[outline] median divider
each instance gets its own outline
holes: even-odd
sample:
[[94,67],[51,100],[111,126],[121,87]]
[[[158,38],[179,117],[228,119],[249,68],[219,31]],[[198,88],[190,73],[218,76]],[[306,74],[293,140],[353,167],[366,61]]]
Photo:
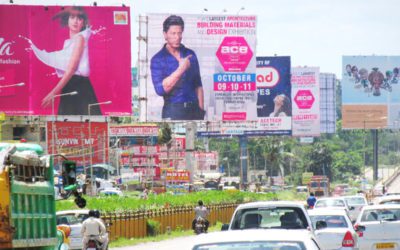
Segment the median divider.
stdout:
[[[163,234],[168,233],[168,230],[174,231],[178,229],[183,230],[191,230],[192,221],[194,218],[194,206],[178,206],[176,207],[170,207],[147,210],[120,212],[113,212],[105,213],[102,217],[106,224],[109,234],[109,239],[112,241],[122,237],[129,239],[130,238],[143,238],[149,236],[148,227],[148,220],[154,221],[153,225],[157,223],[158,229],[158,233]],[[228,204],[220,204],[207,206],[210,212],[209,217],[210,226],[215,225],[218,221],[224,223],[229,223],[232,215],[238,204],[232,203]]]

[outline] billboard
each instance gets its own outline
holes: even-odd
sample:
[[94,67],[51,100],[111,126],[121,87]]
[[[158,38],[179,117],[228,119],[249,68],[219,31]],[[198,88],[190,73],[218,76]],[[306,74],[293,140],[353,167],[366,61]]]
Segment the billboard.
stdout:
[[284,56],[282,57],[257,57],[256,81],[257,87],[257,104],[256,108],[257,114],[257,119],[253,121],[233,121],[211,122],[204,124],[200,124],[197,135],[200,136],[220,136],[219,137],[235,135],[257,136],[270,135],[291,135],[292,123],[291,119],[292,111],[290,72],[291,68],[290,57]]
[[[88,7],[0,5],[0,109],[8,115],[87,115],[90,109],[91,115],[124,115],[131,114],[131,68],[130,45],[130,7]],[[88,105],[109,101],[113,102],[108,105]],[[18,25],[10,25],[11,20],[17,20]],[[24,86],[14,86],[18,83],[24,83]]]
[[319,77],[320,85],[320,127],[321,133],[336,133],[336,75],[331,73],[320,73]]
[[342,88],[342,114],[343,120],[342,127],[349,129],[367,129],[390,128],[399,128],[400,124],[400,77],[399,73],[400,63],[400,56],[343,56],[342,69],[343,69]]
[[292,124],[293,136],[320,136],[320,109],[319,74],[319,67],[296,67],[291,70],[292,74],[291,76],[293,109]]
[[47,138],[48,154],[63,154],[70,160],[76,161],[77,166],[90,166],[90,154],[92,151],[92,164],[104,163],[108,162],[108,128],[106,122],[91,122],[90,126],[91,130],[89,134],[89,126],[87,122],[54,122],[47,122]]
[[290,62],[290,57],[257,57],[257,90],[258,94],[257,103],[258,130],[274,131],[274,134],[291,135],[292,102],[291,101]]
[[257,120],[256,107],[257,96],[255,76],[256,64],[255,56],[256,52],[256,16],[220,15],[192,15],[148,14],[148,58],[151,62],[147,65],[149,76],[145,88],[141,93],[146,93],[147,106],[143,106],[143,112],[142,120],[150,121],[173,120],[206,120],[210,121],[231,120]]

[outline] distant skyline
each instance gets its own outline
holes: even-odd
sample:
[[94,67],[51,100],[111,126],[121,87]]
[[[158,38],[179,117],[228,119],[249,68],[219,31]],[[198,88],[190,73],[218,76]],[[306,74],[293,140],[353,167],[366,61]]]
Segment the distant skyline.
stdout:
[[[137,65],[138,44],[136,38],[138,34],[138,16],[148,13],[205,14],[256,15],[258,19],[257,24],[257,56],[291,56],[291,66],[319,66],[321,72],[335,73],[339,79],[342,73],[342,55],[382,55],[393,56],[400,55],[400,32],[399,28],[400,20],[400,0],[281,0],[277,1],[263,0],[204,0],[200,1],[182,0],[132,0],[128,1],[96,0],[98,6],[120,6],[124,4],[131,7],[132,57],[132,68]],[[14,0],[14,4],[37,5],[93,5],[94,1],[82,0]],[[9,4],[9,0],[0,0],[0,4]]]

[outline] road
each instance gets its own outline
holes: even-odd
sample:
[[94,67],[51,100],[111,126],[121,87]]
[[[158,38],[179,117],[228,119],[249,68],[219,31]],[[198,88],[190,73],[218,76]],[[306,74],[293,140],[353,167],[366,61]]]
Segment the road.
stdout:
[[150,250],[148,249],[157,250],[189,250],[193,249],[191,244],[193,243],[197,236],[193,235],[194,236],[181,237],[169,240],[159,241],[161,242],[156,242],[144,243],[133,246],[124,247],[118,248],[111,248],[111,250]]

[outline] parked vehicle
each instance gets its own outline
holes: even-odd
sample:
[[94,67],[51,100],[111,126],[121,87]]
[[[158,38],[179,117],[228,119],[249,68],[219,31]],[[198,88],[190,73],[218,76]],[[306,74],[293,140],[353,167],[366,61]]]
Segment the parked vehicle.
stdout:
[[303,204],[286,201],[271,201],[267,202],[255,202],[239,205],[236,209],[232,217],[230,224],[223,225],[222,230],[238,230],[259,228],[262,229],[289,229],[304,230],[308,232],[313,231],[310,219]]
[[364,195],[355,195],[353,196],[344,196],[343,198],[346,202],[349,208],[349,216],[352,222],[354,223],[358,217],[361,211],[364,206],[368,205],[368,203]]
[[317,250],[321,249],[313,236],[308,232],[301,230],[287,230],[282,234],[282,230],[276,229],[263,230],[261,229],[256,230],[252,229],[248,230],[231,231],[219,232],[215,232],[201,235],[194,239],[193,250],[200,250],[211,249],[215,250],[238,249],[242,250],[265,249],[277,249],[284,250],[282,249]]
[[[347,214],[344,210],[334,209],[316,209],[314,210],[309,210],[308,213],[311,219],[315,233],[316,238],[322,249],[327,250],[332,250],[336,249],[345,250],[353,250],[358,249],[358,235],[354,229],[351,221]],[[325,223],[316,223],[321,221]]]
[[359,235],[359,245],[360,249],[400,249],[400,236],[399,232],[400,224],[400,205],[395,205],[380,205],[364,206],[355,224],[355,228]]

